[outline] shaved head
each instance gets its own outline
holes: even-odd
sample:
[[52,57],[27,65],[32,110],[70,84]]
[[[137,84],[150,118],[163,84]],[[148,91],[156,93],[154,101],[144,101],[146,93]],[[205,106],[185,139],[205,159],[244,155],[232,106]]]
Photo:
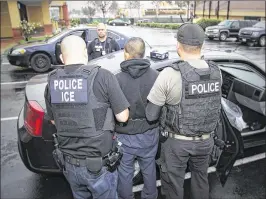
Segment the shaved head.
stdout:
[[61,50],[62,56],[60,57],[65,65],[74,64],[78,64],[80,63],[87,64],[88,60],[88,58],[86,44],[82,38],[78,36],[72,35],[64,38],[61,43]]
[[130,59],[137,58],[143,58],[145,54],[145,42],[139,37],[133,37],[129,39],[125,45],[125,51],[126,55],[124,56],[130,56],[127,58],[132,58]]
[[105,24],[103,23],[99,23],[97,26],[97,33],[99,38],[101,39],[105,39],[106,37],[107,28]]

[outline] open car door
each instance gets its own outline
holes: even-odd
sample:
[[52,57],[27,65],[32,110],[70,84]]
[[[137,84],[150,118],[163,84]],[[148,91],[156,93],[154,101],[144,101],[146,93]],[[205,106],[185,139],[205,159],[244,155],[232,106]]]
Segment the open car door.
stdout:
[[220,128],[217,132],[217,134],[218,138],[224,141],[224,145],[222,149],[221,150],[216,166],[216,171],[220,179],[222,186],[224,186],[230,173],[237,158],[243,156],[244,151],[244,147],[243,140],[241,136],[241,133],[231,125],[227,117],[225,112],[222,107],[221,114],[221,123]]

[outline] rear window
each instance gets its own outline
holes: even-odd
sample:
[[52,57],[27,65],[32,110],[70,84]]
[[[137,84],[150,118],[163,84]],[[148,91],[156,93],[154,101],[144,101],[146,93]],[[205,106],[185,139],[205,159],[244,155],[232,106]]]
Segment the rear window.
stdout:
[[265,21],[261,21],[261,22],[255,24],[253,27],[265,28]]

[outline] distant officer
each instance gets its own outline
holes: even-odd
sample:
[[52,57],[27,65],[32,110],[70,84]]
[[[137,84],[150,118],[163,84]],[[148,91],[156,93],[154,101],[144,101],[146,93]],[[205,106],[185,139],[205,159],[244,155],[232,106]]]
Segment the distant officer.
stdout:
[[164,69],[159,75],[148,97],[149,102],[146,108],[146,115],[149,121],[157,120],[160,116],[160,126],[164,135],[168,135],[168,139],[162,144],[161,151],[161,157],[159,162],[161,170],[162,193],[168,199],[183,199],[183,187],[186,169],[188,162],[191,173],[191,199],[209,199],[209,194],[208,173],[207,173],[209,158],[214,144],[214,140],[211,134],[214,131],[220,116],[221,104],[221,74],[218,66],[214,63],[201,60],[201,50],[204,40],[204,32],[201,27],[195,24],[184,24],[179,29],[177,35],[177,51],[182,61],[179,61]]
[[56,128],[58,132],[53,136],[55,137],[56,149],[53,154],[56,161],[61,168],[63,168],[63,172],[71,187],[75,199],[85,199],[93,197],[93,199],[104,199],[117,198],[117,170],[110,170],[109,163],[110,160],[107,154],[111,155],[110,151],[114,142],[113,137],[113,132],[115,124],[113,113],[119,122],[126,122],[129,114],[128,110],[129,104],[121,90],[116,77],[108,71],[97,66],[87,65],[87,51],[85,43],[79,36],[69,36],[64,39],[61,44],[61,50],[62,54],[60,57],[65,66],[61,69],[57,69],[51,72],[48,76],[48,84],[46,88],[45,97],[47,112],[49,118]]
[[120,199],[133,199],[134,195],[132,191],[132,182],[134,174],[134,165],[135,159],[138,161],[144,181],[144,187],[142,193],[142,199],[156,199],[158,195],[156,184],[156,168],[155,157],[157,152],[159,137],[159,132],[158,121],[151,124],[147,121],[145,114],[145,108],[147,104],[147,97],[158,75],[157,71],[150,68],[150,60],[144,59],[145,51],[145,43],[141,38],[133,37],[126,43],[124,53],[125,60],[120,64],[121,72],[116,75],[122,90],[130,104],[130,113],[128,122],[126,126],[121,125],[116,125],[115,131],[118,133],[117,136],[122,145],[123,156],[121,160],[120,165],[118,168],[118,195]]
[[107,36],[107,29],[105,24],[101,23],[99,23],[97,27],[97,30],[98,38],[96,38],[89,44],[88,49],[88,59],[91,60],[110,53],[120,50],[120,47],[118,43],[112,38]]

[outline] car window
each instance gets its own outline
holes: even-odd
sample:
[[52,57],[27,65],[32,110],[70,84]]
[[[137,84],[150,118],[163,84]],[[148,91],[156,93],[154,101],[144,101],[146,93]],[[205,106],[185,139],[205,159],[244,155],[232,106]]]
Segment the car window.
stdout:
[[217,25],[221,26],[224,26],[229,27],[231,25],[232,21],[231,21],[226,20],[221,22]]
[[86,38],[86,32],[84,29],[83,31],[82,30],[78,31],[74,31],[69,34],[72,35],[78,36],[85,40]]
[[264,28],[265,28],[265,21],[261,21],[261,22],[255,24],[253,27]]
[[240,28],[239,23],[238,21],[234,21],[233,23],[232,21],[231,28],[236,28],[234,29]]
[[96,29],[93,29],[89,31],[89,36],[88,40],[91,41],[93,41],[96,37],[97,39],[98,35]]
[[116,40],[120,40],[120,36],[117,34],[113,32],[108,31],[108,36],[109,36],[114,39]]
[[237,78],[247,82],[261,88],[265,88],[265,78],[264,78],[252,69],[252,67],[246,64],[234,63],[218,63],[220,68],[225,71],[231,74]]

